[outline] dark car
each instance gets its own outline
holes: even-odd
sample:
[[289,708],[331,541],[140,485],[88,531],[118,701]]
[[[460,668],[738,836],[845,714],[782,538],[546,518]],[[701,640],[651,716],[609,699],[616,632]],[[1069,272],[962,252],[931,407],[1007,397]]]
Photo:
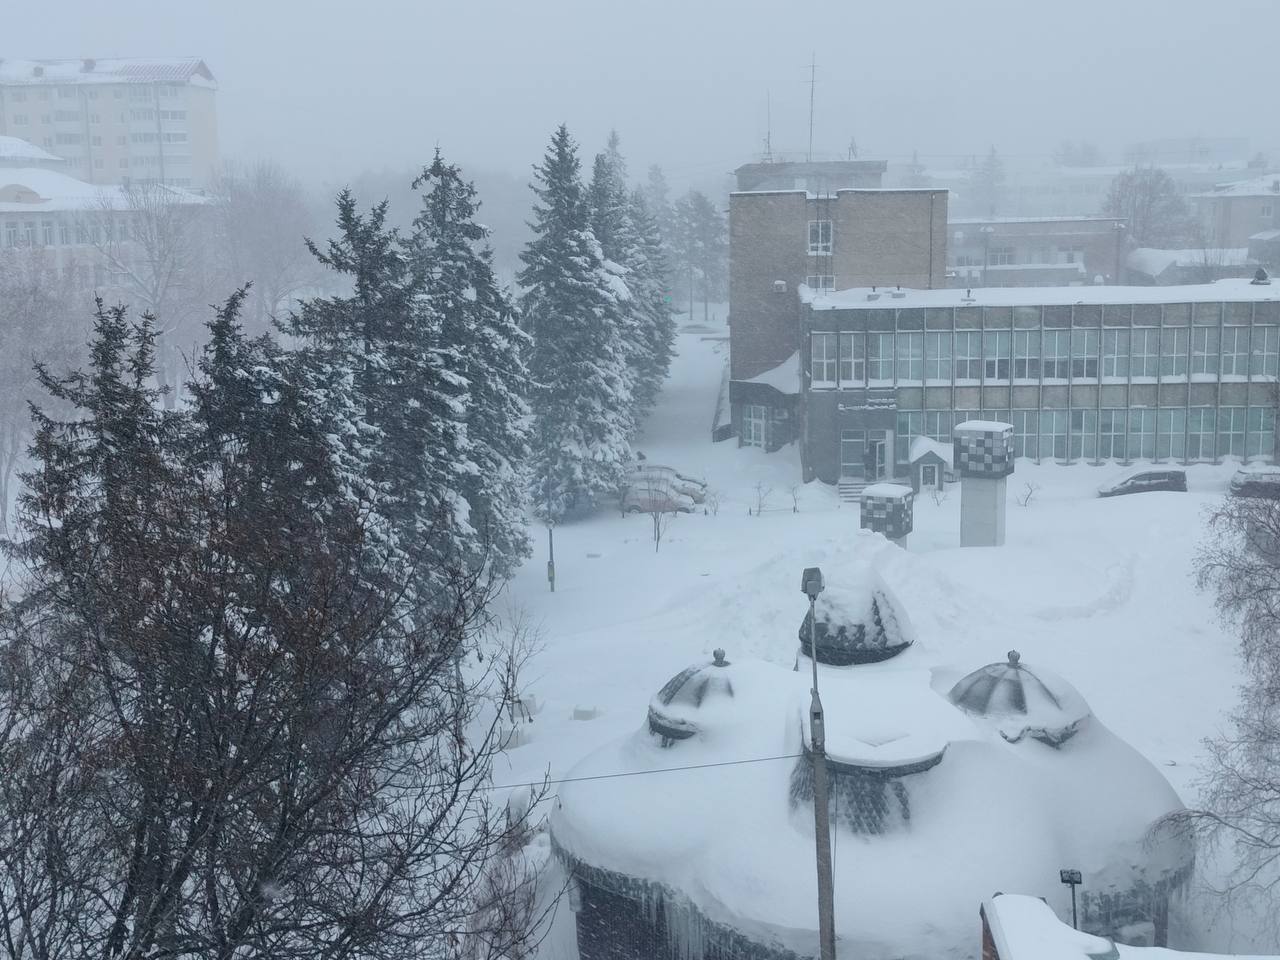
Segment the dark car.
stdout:
[[1124,475],[1112,482],[1098,487],[1098,496],[1109,497],[1143,492],[1162,491],[1187,492],[1186,471],[1179,468],[1143,468]]
[[1280,499],[1280,467],[1269,465],[1257,465],[1242,468],[1233,475],[1228,488],[1232,496],[1271,499]]

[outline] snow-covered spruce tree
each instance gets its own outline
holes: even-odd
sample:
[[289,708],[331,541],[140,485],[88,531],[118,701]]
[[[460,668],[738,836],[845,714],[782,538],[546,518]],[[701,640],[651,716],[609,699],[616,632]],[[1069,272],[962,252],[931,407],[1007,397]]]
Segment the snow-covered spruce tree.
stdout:
[[[28,576],[22,601],[2,611],[0,630],[0,940],[13,960],[175,957],[374,960],[519,956],[539,930],[529,912],[494,911],[493,877],[526,830],[526,820],[489,807],[485,790],[509,676],[475,677],[457,686],[456,655],[471,642],[485,597],[459,594],[450,606],[415,607],[414,573],[374,528],[382,523],[378,487],[352,475],[347,433],[362,415],[363,398],[342,387],[316,405],[313,357],[285,353],[268,340],[247,341],[238,326],[243,291],[219,310],[189,389],[191,409],[165,413],[152,383],[155,335],[148,318],[133,326],[122,309],[98,311],[89,372],[40,379],[73,412],[63,421],[41,413],[20,517],[22,536],[13,552]],[[526,877],[501,889],[530,889]]]
[[615,496],[630,452],[628,439],[633,426],[626,362],[617,322],[619,307],[630,296],[623,283],[605,267],[598,242],[591,231],[575,145],[564,125],[556,130],[542,163],[535,168],[534,236],[520,256],[524,265],[517,278],[524,290],[520,303],[525,327],[533,339],[530,367],[534,421],[531,457],[531,496],[533,509],[543,521],[552,525],[568,512]]
[[636,245],[630,257],[632,276],[630,287],[639,316],[644,348],[638,359],[635,382],[635,403],[639,410],[646,411],[652,408],[668,374],[674,351],[676,328],[666,283],[669,272],[665,247],[656,222],[648,210],[644,192],[638,188],[630,198],[629,217]]
[[448,371],[465,392],[464,419],[472,472],[460,479],[475,534],[470,564],[486,563],[499,577],[506,577],[531,552],[524,516],[527,500],[526,463],[529,449],[530,411],[525,399],[530,385],[524,359],[530,342],[517,323],[514,305],[499,285],[494,275],[486,228],[474,221],[479,206],[474,185],[463,180],[458,167],[445,162],[438,150],[433,161],[412,184],[424,197],[406,251],[413,269],[418,276],[418,312],[439,318],[439,353],[449,361]]
[[442,342],[442,318],[422,292],[426,277],[411,268],[398,232],[386,225],[387,204],[383,202],[361,215],[351,194],[344,190],[337,199],[338,235],[323,248],[309,244],[319,262],[351,285],[349,295],[307,300],[290,318],[285,328],[302,342],[301,365],[313,382],[317,403],[349,376],[362,417],[350,425],[344,441],[354,463],[378,489],[377,505],[402,555],[419,570],[420,589],[447,597],[445,578],[478,552],[463,489],[477,468],[471,459],[465,424],[467,382],[454,372],[460,363],[454,346]]

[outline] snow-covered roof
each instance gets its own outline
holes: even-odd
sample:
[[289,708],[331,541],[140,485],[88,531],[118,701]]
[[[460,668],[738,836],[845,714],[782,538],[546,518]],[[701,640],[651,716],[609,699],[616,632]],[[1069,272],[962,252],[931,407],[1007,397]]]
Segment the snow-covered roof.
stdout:
[[948,222],[949,226],[961,225],[968,226],[987,224],[1024,224],[1047,223],[1108,223],[1125,222],[1126,218],[1120,217],[1084,216],[1044,216],[1042,217],[971,217],[951,218]]
[[21,138],[9,136],[0,136],[0,165],[39,163],[64,163],[62,159]]
[[0,59],[0,85],[139,83],[184,83],[216,89],[216,81],[202,58],[185,58],[166,58],[52,59],[36,60],[9,58]]
[[[1153,837],[1149,828],[1182,805],[1160,771],[1092,716],[1058,749],[1029,737],[1009,743],[989,718],[972,716],[947,700],[948,661],[916,644],[888,660],[845,668],[817,663],[831,773],[836,925],[863,960],[954,955],[961,946],[974,943],[974,900],[993,890],[1041,890],[1047,865],[1071,865],[1084,873],[1086,888],[1117,892],[1171,889],[1188,877],[1194,850],[1186,837],[1169,833]],[[561,785],[551,823],[553,842],[578,874],[620,896],[663,898],[676,915],[734,931],[774,950],[817,956],[812,810],[811,761],[803,755],[812,663],[782,665],[738,658],[728,651],[734,696],[708,697],[696,715],[699,733],[664,745],[638,714],[636,730],[586,756]],[[866,575],[859,566],[824,564],[828,588]],[[805,601],[796,593],[797,620]]]
[[800,380],[799,351],[796,351],[780,364],[762,373],[748,379],[743,382],[757,383],[769,386],[785,395],[798,395],[800,391]]
[[[0,167],[0,213],[25,213],[126,210],[131,206],[127,190],[119,186],[91,184],[55,170],[28,167],[11,169]],[[202,204],[208,202],[207,198],[187,190],[166,185],[156,185],[156,189],[162,190],[177,204]]]
[[[1228,955],[1176,951],[1163,948],[1137,947],[1113,943],[1108,939],[1079,931],[1059,919],[1052,909],[1039,897],[1013,894],[999,894],[982,903],[982,911],[1000,960],[1092,960],[1118,954],[1119,960],[1224,960]],[[1277,957],[1248,957],[1234,955],[1239,960],[1278,960]]]
[[1206,198],[1231,197],[1267,197],[1280,195],[1280,172],[1242,180],[1223,183],[1215,185],[1212,191],[1194,195]]
[[930,452],[943,460],[948,467],[953,466],[953,456],[954,448],[952,444],[940,442],[926,436],[918,436],[912,439],[909,449],[908,458],[909,462],[913,463]]
[[1011,424],[999,421],[974,419],[965,421],[955,426],[954,431],[958,433],[1000,433],[1011,432],[1015,428]]
[[1263,231],[1250,235],[1249,240],[1271,241],[1280,238],[1280,229],[1273,229]]
[[1063,742],[1076,732],[1078,725],[1090,714],[1087,705],[1076,689],[1059,676],[1043,670],[1033,672],[1023,664],[1017,651],[1010,651],[1007,660],[982,667],[958,681],[948,694],[948,700],[970,715],[991,720],[1006,739],[1015,742],[1026,734],[1055,745]]
[[1242,265],[1249,263],[1248,248],[1219,248],[1181,249],[1137,248],[1129,252],[1125,262],[1128,268],[1155,277],[1174,265],[1183,267]]
[[1192,284],[1172,286],[1123,286],[1099,285],[1052,287],[995,287],[963,289],[903,289],[901,297],[890,296],[888,288],[855,288],[822,294],[801,285],[799,296],[815,310],[901,309],[921,307],[1020,306],[1095,304],[1218,302],[1280,300],[1280,285],[1255,285],[1246,279],[1222,279],[1210,284]]
[[869,485],[862,490],[862,496],[890,499],[906,499],[911,497],[913,493],[911,487],[897,483],[882,482]]

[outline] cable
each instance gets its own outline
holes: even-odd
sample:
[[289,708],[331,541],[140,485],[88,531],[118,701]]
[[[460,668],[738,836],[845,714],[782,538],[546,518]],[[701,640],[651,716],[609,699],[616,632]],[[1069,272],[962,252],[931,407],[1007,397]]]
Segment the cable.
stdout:
[[550,780],[487,786],[487,790],[513,789],[519,787],[538,787],[580,782],[612,779],[684,771],[794,759],[799,759],[802,755],[797,754],[747,759],[662,768],[650,770],[625,772]]

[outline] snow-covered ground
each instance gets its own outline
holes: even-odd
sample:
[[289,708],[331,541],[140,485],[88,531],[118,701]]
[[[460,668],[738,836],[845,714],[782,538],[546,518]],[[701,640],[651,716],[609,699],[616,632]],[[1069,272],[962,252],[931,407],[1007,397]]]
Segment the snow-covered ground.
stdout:
[[[1010,481],[1006,547],[960,549],[958,486],[939,503],[927,494],[916,500],[915,529],[906,552],[859,534],[858,510],[820,482],[799,486],[798,454],[792,447],[773,454],[709,440],[727,344],[720,331],[682,334],[671,378],[637,446],[651,460],[706,479],[719,512],[676,517],[655,553],[648,516],[623,517],[609,510],[556,529],[556,593],[547,589],[545,533],[536,530],[535,558],[522,569],[503,601],[540,628],[544,649],[528,671],[525,684],[540,706],[522,745],[510,751],[495,777],[506,784],[564,776],[585,754],[643,725],[651,695],[679,669],[723,646],[731,658],[758,657],[791,666],[806,605],[799,578],[805,566],[837,568],[870,542],[881,545],[879,571],[909,612],[921,642],[960,676],[1017,648],[1025,662],[1057,671],[1077,687],[1099,719],[1160,767],[1187,803],[1193,803],[1202,739],[1215,731],[1234,702],[1240,674],[1234,638],[1217,623],[1210,598],[1195,590],[1191,569],[1205,507],[1223,495],[1235,464],[1191,466],[1188,493],[1160,492],[1099,500],[1095,487],[1122,471],[1117,465],[1036,465],[1021,461]],[[572,940],[556,935],[543,951],[550,956],[571,956]],[[1015,502],[1029,482],[1039,487],[1026,507]],[[767,491],[764,513],[754,516],[761,490]]]

